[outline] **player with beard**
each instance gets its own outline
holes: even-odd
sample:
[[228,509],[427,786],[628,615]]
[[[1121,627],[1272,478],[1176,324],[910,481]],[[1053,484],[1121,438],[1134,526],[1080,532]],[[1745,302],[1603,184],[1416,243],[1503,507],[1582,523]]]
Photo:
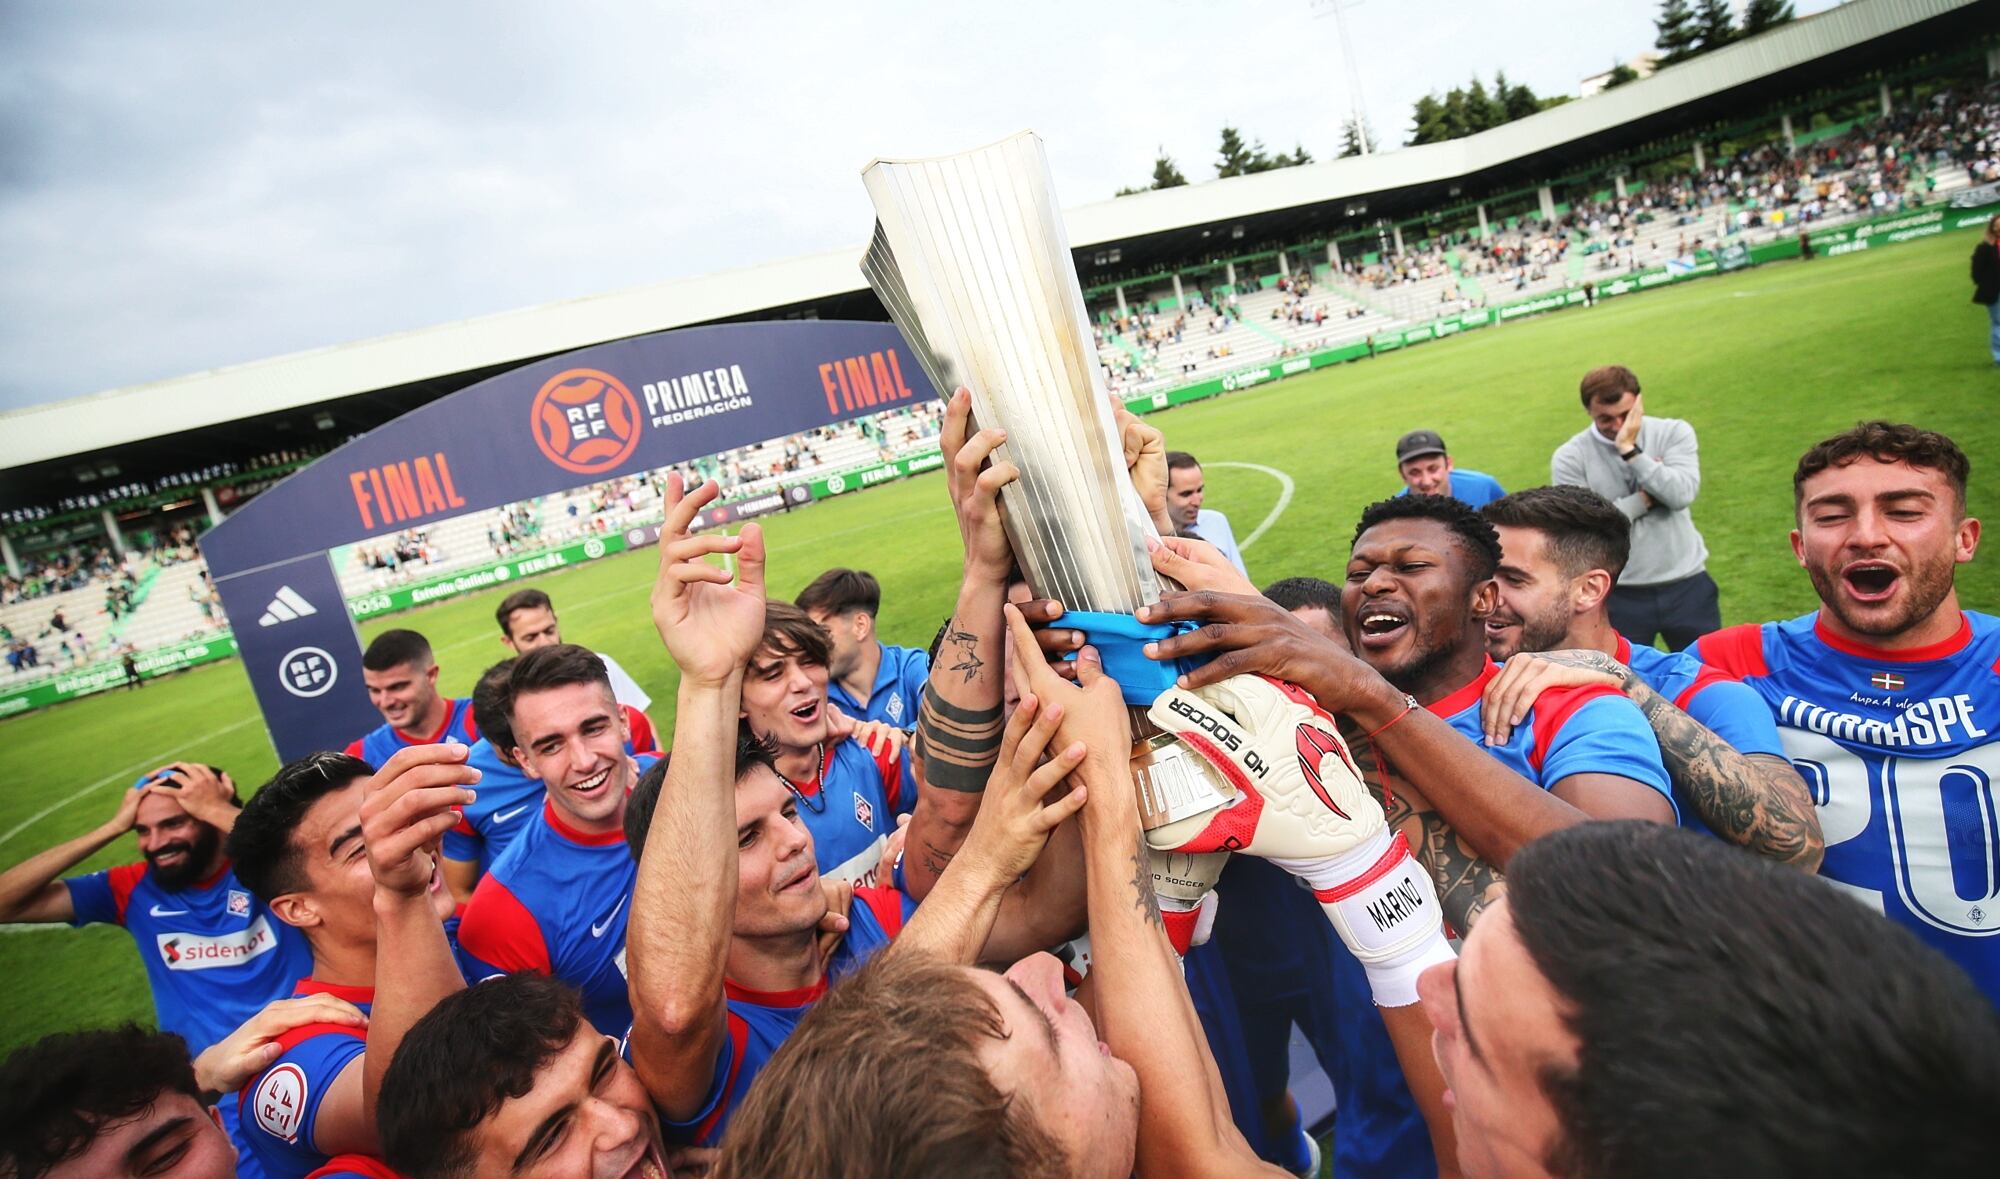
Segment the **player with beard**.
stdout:
[[1785,751],[1812,784],[1826,846],[1820,873],[1946,954],[1966,970],[1989,999],[2000,1001],[2000,882],[1996,882],[1989,783],[2000,774],[2000,685],[2000,619],[1960,608],[1954,570],[1975,558],[1981,522],[1966,513],[1970,461],[1949,437],[1910,425],[1871,420],[1816,444],[1801,457],[1794,475],[1796,522],[1791,545],[1821,602],[1820,610],[1789,621],[1733,627],[1704,638],[1697,647],[1704,662],[1754,687],[1775,713]]
[[[480,879],[517,835],[531,825],[526,819],[541,803],[546,789],[540,780],[522,771],[511,755],[515,743],[511,725],[509,685],[516,660],[507,659],[486,670],[476,684],[471,699],[480,739],[472,744],[467,763],[482,773],[478,800],[462,809],[459,824],[446,835],[442,850],[446,880],[460,903],[468,902]],[[630,736],[625,745],[628,753],[657,755],[658,751],[652,726],[643,712],[621,701]]]
[[[797,790],[778,773],[767,746],[740,725],[748,670],[770,633],[764,612],[785,606],[764,600],[764,549],[759,526],[747,525],[738,536],[687,535],[692,518],[720,492],[712,481],[686,494],[676,474],[668,479],[661,565],[651,604],[663,642],[681,672],[672,754],[664,769],[648,775],[629,809],[628,837],[640,860],[630,933],[633,1023],[627,1051],[674,1138],[703,1145],[715,1143],[763,1064],[833,980],[855,968],[903,931],[950,960],[1006,962],[1074,935],[1081,929],[1084,901],[1077,842],[1046,857],[1053,871],[1036,865],[1043,847],[1083,801],[1081,794],[1044,801],[1082,754],[1062,749],[1046,766],[1038,763],[1059,716],[1036,725],[1036,708],[1024,702],[1004,740],[971,831],[954,859],[959,885],[934,889],[921,912],[900,889],[857,887],[845,937],[829,955],[816,936],[828,908],[813,840]],[[735,578],[703,559],[720,552],[736,556]]]
[[600,658],[585,648],[567,644],[535,649],[516,659],[507,685],[513,758],[524,771],[547,786],[538,814],[523,817],[524,828],[479,883],[465,909],[458,935],[468,977],[480,978],[523,970],[552,975],[578,988],[591,1023],[610,1036],[623,1036],[632,1022],[625,970],[626,920],[636,870],[623,844],[623,822],[627,798],[638,777],[656,758],[635,759],[626,749],[630,731]]
[[1633,645],[1612,626],[1606,602],[1629,548],[1630,523],[1614,505],[1586,487],[1556,486],[1525,490],[1492,502],[1480,511],[1500,536],[1499,602],[1486,624],[1489,655],[1505,664],[1486,689],[1483,716],[1489,745],[1504,745],[1539,694],[1553,687],[1614,686],[1640,707],[1652,728],[1673,782],[1683,824],[1809,872],[1816,870],[1824,847],[1805,784],[1785,755],[1768,709],[1750,688],[1705,667],[1690,652],[1668,653]]
[[[273,1000],[285,996],[311,968],[311,950],[301,933],[276,919],[239,879],[224,849],[224,837],[236,823],[239,807],[233,782],[217,768],[182,762],[149,774],[121,796],[116,814],[96,829],[39,854],[0,875],[0,922],[113,923],[125,928],[138,946],[153,996],[158,1027],[180,1036],[195,1055],[229,1035]],[[66,879],[60,874],[135,829],[143,861]],[[227,1129],[236,1134],[235,1110],[224,1108]],[[245,1175],[259,1176],[255,1161],[245,1164]]]
[[242,878],[281,921],[303,930],[312,947],[312,971],[296,985],[298,995],[326,994],[350,1002],[370,1018],[365,1028],[346,1023],[306,1025],[279,1036],[281,1054],[241,1091],[237,1102],[244,1136],[271,1179],[302,1179],[337,1155],[377,1152],[376,1116],[381,1079],[403,1034],[433,1003],[464,984],[444,926],[454,907],[433,851],[457,818],[452,809],[472,800],[477,773],[464,765],[465,746],[438,744],[401,750],[378,772],[348,755],[322,752],[289,763],[248,802],[228,842]]
[[362,656],[363,678],[372,704],[383,717],[383,724],[349,744],[345,753],[374,765],[384,765],[395,752],[408,746],[439,743],[470,745],[478,736],[469,699],[442,697],[437,688],[439,671],[428,639],[413,630],[393,629],[375,637]]
[[[1492,528],[1472,509],[1450,497],[1407,496],[1377,502],[1364,511],[1355,535],[1342,600],[1343,624],[1354,653],[1350,655],[1273,602],[1208,590],[1170,595],[1140,611],[1141,622],[1207,622],[1201,629],[1147,645],[1154,658],[1217,655],[1182,678],[1196,687],[1245,671],[1296,682],[1342,720],[1342,735],[1396,825],[1432,872],[1445,914],[1462,934],[1498,893],[1499,871],[1520,846],[1546,832],[1592,818],[1630,817],[1675,822],[1670,785],[1650,730],[1636,707],[1609,687],[1552,690],[1536,701],[1522,733],[1504,747],[1485,745],[1480,694],[1498,669],[1485,652],[1485,618],[1493,612],[1499,545]],[[1491,758],[1467,758],[1476,747]]]

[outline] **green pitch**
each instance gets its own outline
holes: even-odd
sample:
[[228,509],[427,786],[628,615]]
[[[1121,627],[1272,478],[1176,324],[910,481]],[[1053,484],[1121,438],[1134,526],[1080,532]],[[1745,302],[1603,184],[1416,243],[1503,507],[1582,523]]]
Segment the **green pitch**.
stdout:
[[[1778,265],[1485,330],[1152,416],[1173,447],[1191,450],[1207,463],[1208,504],[1229,514],[1241,539],[1276,512],[1245,557],[1259,583],[1295,573],[1338,579],[1359,509],[1396,489],[1392,441],[1411,427],[1437,428],[1461,465],[1495,474],[1510,490],[1545,483],[1552,448],[1584,424],[1575,389],[1580,374],[1599,363],[1624,363],[1641,374],[1654,413],[1692,420],[1702,440],[1704,482],[1696,508],[1728,622],[1791,616],[1813,608],[1811,589],[1789,555],[1790,469],[1803,447],[1868,415],[1911,420],[1952,434],[1982,469],[2000,441],[2000,379],[1984,352],[1985,314],[1967,301],[1966,259],[1975,238],[1963,233],[1848,258]],[[193,759],[229,768],[246,794],[277,767],[244,675],[232,662],[0,723],[0,864],[12,864],[101,822],[136,775],[170,759]],[[954,602],[960,550],[941,475],[931,474],[767,520],[773,591],[788,597],[829,565],[872,570],[886,587],[882,633],[890,643],[925,645]],[[11,996],[0,1022],[0,1051],[55,1029],[152,1017],[144,974],[123,930],[0,927],[0,970]],[[612,652],[655,696],[654,721],[670,728],[676,675],[653,635],[646,601],[656,559],[651,551],[601,561],[540,580],[557,602],[566,638]],[[482,668],[504,656],[491,613],[501,593],[493,590],[380,621],[364,631],[413,626],[431,637],[450,693],[465,694]],[[1995,608],[2000,556],[1989,556],[1960,575],[1962,598],[1971,608]],[[1972,511],[2000,518],[2000,480],[1976,469]],[[84,864],[88,871],[137,858],[129,835]]]

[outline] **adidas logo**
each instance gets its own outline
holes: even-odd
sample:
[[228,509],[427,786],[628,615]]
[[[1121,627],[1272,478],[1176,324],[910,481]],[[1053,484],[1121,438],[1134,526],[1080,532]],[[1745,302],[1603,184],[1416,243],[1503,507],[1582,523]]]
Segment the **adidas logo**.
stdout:
[[259,619],[259,626],[270,627],[305,616],[316,614],[317,610],[304,597],[288,586],[282,586]]

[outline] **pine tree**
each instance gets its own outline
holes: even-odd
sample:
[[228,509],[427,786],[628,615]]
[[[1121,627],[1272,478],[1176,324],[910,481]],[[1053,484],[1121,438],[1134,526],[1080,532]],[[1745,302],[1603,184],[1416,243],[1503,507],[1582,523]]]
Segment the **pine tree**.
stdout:
[[1695,13],[1698,53],[1705,53],[1722,47],[1736,40],[1739,34],[1734,22],[1734,16],[1728,0],[1700,0]]
[[1639,80],[1640,76],[1637,71],[1630,64],[1620,63],[1615,65],[1602,89],[1607,90]]
[[1155,190],[1187,185],[1188,181],[1178,168],[1176,164],[1160,145],[1154,166],[1151,188]]
[[1506,122],[1505,109],[1487,89],[1483,81],[1475,73],[1466,91],[1464,103],[1466,123],[1469,134],[1490,129]]
[[1790,0],[1749,0],[1744,11],[1743,22],[1743,35],[1747,36],[1759,33],[1795,18],[1794,4]]
[[1494,99],[1504,108],[1504,121],[1513,121],[1536,113],[1543,108],[1543,103],[1527,85],[1510,85],[1505,78],[1504,71],[1496,72]]
[[1226,125],[1221,129],[1219,153],[1216,163],[1218,178],[1226,178],[1244,175],[1260,170],[1258,155],[1243,138],[1238,129]]
[[1686,0],[1663,0],[1659,15],[1655,20],[1657,35],[1656,46],[1662,53],[1662,64],[1672,64],[1686,59],[1696,52],[1698,30],[1693,13]]
[[1295,148],[1292,154],[1288,157],[1282,155],[1278,157],[1284,166],[1296,166],[1310,164],[1314,162],[1312,157],[1301,143],[1295,143]]

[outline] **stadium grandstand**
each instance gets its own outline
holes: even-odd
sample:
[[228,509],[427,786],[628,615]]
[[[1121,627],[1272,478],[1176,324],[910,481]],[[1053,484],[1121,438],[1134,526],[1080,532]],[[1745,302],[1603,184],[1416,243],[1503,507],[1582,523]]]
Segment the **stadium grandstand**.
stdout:
[[[1108,386],[1127,399],[1157,394],[1290,358],[1362,359],[1436,322],[1512,303],[1538,310],[1587,301],[1628,276],[1713,270],[1724,255],[1782,257],[1843,225],[1941,205],[2000,182],[2000,59],[1991,4],[1965,0],[1859,0],[1725,47],[1647,78],[1465,138],[1123,197],[1067,210],[1067,223]],[[222,638],[227,631],[197,547],[199,532],[319,455],[410,410],[509,369],[586,346],[672,328],[763,320],[888,318],[862,278],[855,248],[405,332],[0,414],[0,645],[8,654],[0,691],[68,675],[80,691],[114,684],[124,656]],[[659,478],[633,477],[370,539],[335,554],[343,587],[352,600],[640,527],[658,517]],[[689,463],[687,474],[719,479],[729,500],[865,485],[842,475],[866,469],[918,471],[935,448],[940,409],[927,405],[764,443]]]

